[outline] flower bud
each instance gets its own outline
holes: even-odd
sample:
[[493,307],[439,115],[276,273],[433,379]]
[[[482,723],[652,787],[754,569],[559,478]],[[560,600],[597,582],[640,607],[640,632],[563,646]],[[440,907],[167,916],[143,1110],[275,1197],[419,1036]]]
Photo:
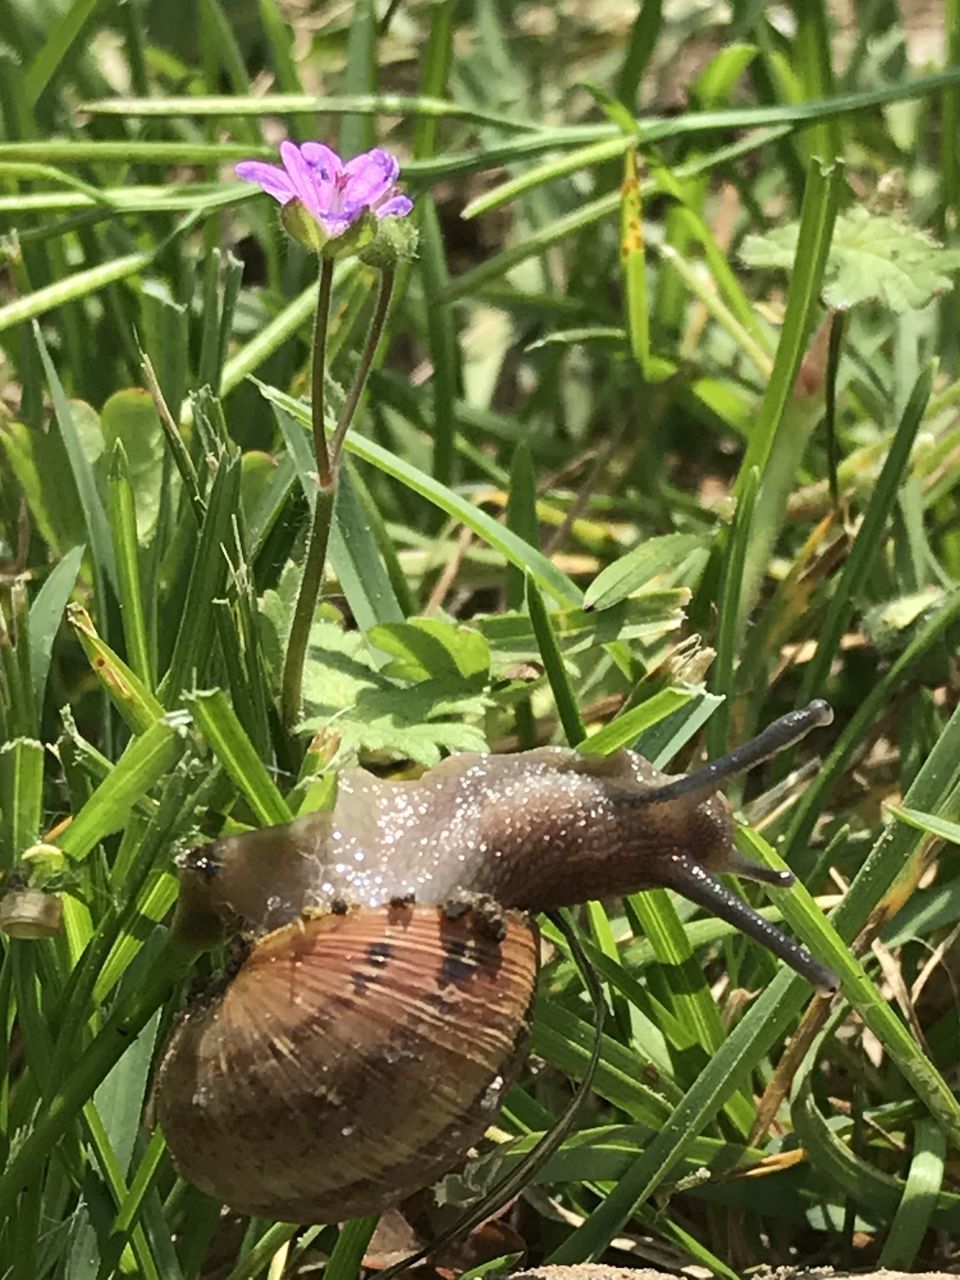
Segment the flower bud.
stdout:
[[364,263],[382,270],[393,266],[402,261],[410,261],[415,257],[419,238],[417,227],[410,221],[403,217],[387,216],[378,221],[374,239],[358,253]]

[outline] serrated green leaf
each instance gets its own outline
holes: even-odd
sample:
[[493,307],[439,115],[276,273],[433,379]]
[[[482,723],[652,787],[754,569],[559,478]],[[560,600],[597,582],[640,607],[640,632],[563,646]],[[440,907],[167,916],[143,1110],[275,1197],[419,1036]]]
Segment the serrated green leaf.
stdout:
[[393,623],[374,626],[367,633],[369,641],[381,650],[394,656],[395,660],[383,669],[383,674],[392,678],[415,681],[433,678],[474,679],[486,676],[490,665],[490,650],[487,641],[476,629],[437,618],[418,618],[406,623]]
[[[875,213],[859,205],[837,217],[825,273],[824,302],[832,308],[847,310],[861,303],[874,300],[897,314],[926,306],[934,297],[953,288],[949,273],[960,269],[960,250],[943,248],[931,234],[891,215]],[[746,236],[740,257],[748,266],[790,269],[795,259],[799,223],[792,223],[760,236]]]
[[304,718],[300,728],[311,733],[325,728],[338,733],[344,757],[373,752],[412,760],[427,767],[438,762],[443,752],[487,750],[487,743],[481,728],[467,721],[481,718],[492,700],[482,688],[478,689],[474,678],[449,676],[427,679],[405,686],[376,669],[363,635],[346,632],[336,623],[321,621],[313,625],[304,674]]

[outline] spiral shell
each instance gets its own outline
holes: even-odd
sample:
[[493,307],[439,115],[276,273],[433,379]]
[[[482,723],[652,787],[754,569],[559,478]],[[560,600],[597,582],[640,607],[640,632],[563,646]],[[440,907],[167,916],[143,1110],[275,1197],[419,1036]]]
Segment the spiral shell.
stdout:
[[472,911],[454,920],[440,907],[396,905],[300,919],[258,940],[228,986],[189,1009],[174,1033],[157,1077],[157,1114],[178,1170],[185,1178],[238,1211],[298,1223],[338,1221],[382,1210],[454,1168],[490,1124],[522,1061],[537,973],[538,945],[535,928],[522,913],[508,912],[502,939]]

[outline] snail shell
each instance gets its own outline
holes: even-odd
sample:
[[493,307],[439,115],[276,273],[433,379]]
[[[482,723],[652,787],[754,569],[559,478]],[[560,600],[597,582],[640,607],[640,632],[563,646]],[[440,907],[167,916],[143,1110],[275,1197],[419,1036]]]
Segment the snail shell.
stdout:
[[284,926],[259,940],[225,990],[190,1008],[177,1027],[159,1072],[158,1117],[183,1176],[238,1211],[297,1223],[337,1221],[384,1210],[413,1188],[430,1184],[458,1162],[491,1123],[523,1060],[538,966],[536,926],[521,912],[506,912],[497,938],[481,915],[471,911],[455,919],[436,906],[392,906],[313,916]]

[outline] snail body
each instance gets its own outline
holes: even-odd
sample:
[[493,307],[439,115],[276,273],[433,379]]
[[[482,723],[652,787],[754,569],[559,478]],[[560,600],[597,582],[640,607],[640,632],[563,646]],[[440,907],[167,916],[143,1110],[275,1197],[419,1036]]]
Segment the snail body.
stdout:
[[733,850],[731,809],[716,785],[830,719],[829,707],[818,702],[778,721],[750,744],[688,776],[663,775],[633,751],[598,758],[562,748],[544,748],[511,756],[468,754],[451,757],[413,782],[387,782],[359,768],[340,773],[335,807],[274,828],[231,836],[193,850],[180,860],[181,893],[175,928],[199,945],[211,945],[232,929],[256,937],[234,977],[188,1009],[171,1038],[157,1077],[157,1116],[182,1175],[238,1210],[293,1222],[340,1220],[382,1210],[456,1166],[491,1123],[523,1060],[538,963],[538,937],[530,912],[660,886],[670,887],[755,937],[822,990],[836,985],[832,975],[710,875],[729,870],[784,887],[793,876],[751,864]]

